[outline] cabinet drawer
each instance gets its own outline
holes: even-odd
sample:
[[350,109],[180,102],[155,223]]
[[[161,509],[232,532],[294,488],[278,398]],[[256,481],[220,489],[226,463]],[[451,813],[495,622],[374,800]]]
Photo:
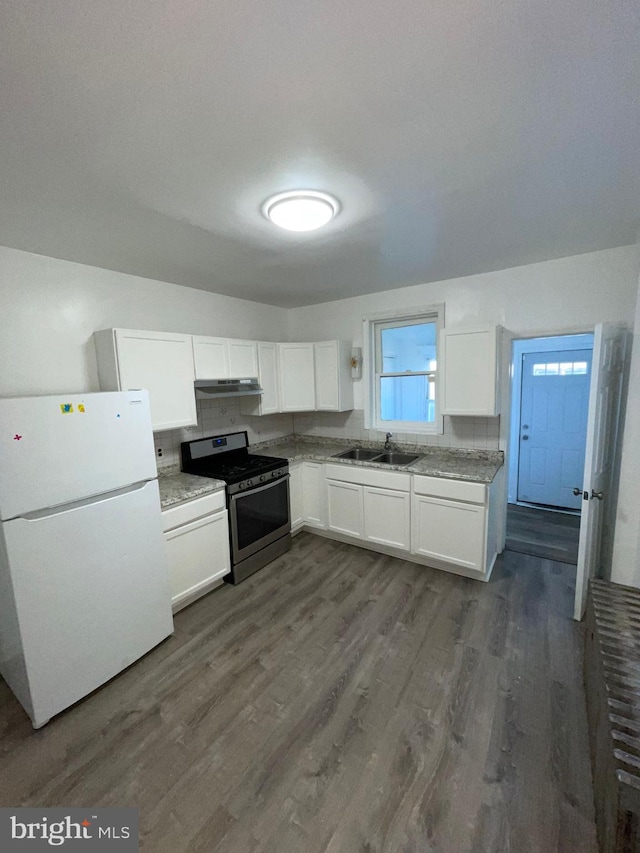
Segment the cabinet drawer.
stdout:
[[413,475],[413,488],[415,494],[432,496],[440,498],[463,501],[471,503],[484,504],[486,500],[486,492],[487,488],[486,484],[417,475]]
[[225,489],[170,507],[162,511],[163,530],[166,532],[176,527],[190,522],[209,514],[222,510],[226,508]]
[[348,465],[328,464],[325,467],[325,474],[328,479],[374,487],[410,492],[411,475],[407,473]]

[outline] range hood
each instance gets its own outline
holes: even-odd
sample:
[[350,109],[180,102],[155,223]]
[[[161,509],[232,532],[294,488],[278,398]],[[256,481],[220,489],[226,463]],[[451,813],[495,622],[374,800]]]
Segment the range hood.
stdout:
[[256,377],[251,378],[217,379],[206,380],[202,379],[196,380],[194,384],[196,392],[197,399],[215,399],[225,397],[235,397],[254,396],[264,394]]

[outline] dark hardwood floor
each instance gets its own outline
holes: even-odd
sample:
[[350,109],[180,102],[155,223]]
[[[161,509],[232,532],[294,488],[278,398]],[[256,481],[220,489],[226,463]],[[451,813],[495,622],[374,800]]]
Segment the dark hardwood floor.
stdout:
[[572,621],[573,573],[568,565],[506,552],[486,585],[304,533],[295,538],[292,551],[238,587],[224,586],[177,615],[175,635],[116,679],[36,733],[4,684],[0,686],[0,806],[135,806],[140,809],[142,848],[150,853],[193,851],[296,853],[545,853],[556,851],[596,852],[581,663],[583,629]]
[[561,512],[552,512],[547,510],[513,504],[509,504],[507,514],[507,549],[521,553],[577,565],[580,520],[580,516]]

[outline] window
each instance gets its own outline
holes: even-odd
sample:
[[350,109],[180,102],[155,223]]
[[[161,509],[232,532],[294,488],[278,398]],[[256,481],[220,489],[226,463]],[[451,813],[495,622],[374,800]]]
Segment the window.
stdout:
[[578,362],[544,363],[536,363],[533,365],[532,372],[534,376],[567,376],[572,375],[587,374],[588,370],[588,365],[586,361],[576,361]]
[[436,393],[437,371],[437,341],[440,324],[440,313],[436,308],[431,311],[391,318],[368,320],[370,389],[369,400],[369,426],[383,431],[428,432],[438,432],[442,430],[437,416]]

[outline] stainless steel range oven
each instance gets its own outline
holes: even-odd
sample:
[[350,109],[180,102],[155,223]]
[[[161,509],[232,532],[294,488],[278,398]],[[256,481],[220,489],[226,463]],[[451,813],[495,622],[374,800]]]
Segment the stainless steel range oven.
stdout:
[[247,432],[238,432],[222,436],[213,436],[181,444],[182,468],[184,472],[225,480],[229,520],[232,569],[229,581],[235,585],[288,550],[291,545],[291,535],[288,459],[260,456],[248,452]]

